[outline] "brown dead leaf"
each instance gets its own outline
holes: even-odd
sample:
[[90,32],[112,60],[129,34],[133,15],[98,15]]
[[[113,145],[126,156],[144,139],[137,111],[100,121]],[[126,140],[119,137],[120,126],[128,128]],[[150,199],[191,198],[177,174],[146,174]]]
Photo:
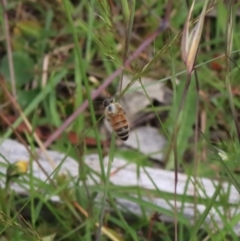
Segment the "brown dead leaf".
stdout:
[[208,2],[208,0],[206,0],[199,19],[195,26],[192,29],[190,33],[190,21],[195,3],[195,0],[194,0],[189,11],[186,22],[184,28],[182,39],[182,44],[181,48],[182,58],[186,65],[188,73],[191,74],[194,68],[195,61],[197,54],[201,37],[207,8]]

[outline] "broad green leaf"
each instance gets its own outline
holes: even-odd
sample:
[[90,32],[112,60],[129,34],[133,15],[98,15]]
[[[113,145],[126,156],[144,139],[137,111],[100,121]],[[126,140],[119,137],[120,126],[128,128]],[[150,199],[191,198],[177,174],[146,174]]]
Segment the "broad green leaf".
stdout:
[[25,21],[21,21],[17,23],[16,28],[18,28],[22,33],[22,34],[32,37],[38,38],[40,36],[42,29],[39,23],[35,21],[23,20]]
[[[13,52],[12,56],[13,60],[14,69],[16,85],[17,86],[19,87],[29,82],[33,79],[34,73],[34,63],[30,56],[28,54],[21,52]],[[0,71],[7,81],[11,81],[10,80],[9,61],[7,55],[5,55],[2,60],[1,62]]]
[[[192,81],[189,87],[189,90],[187,94],[185,103],[182,110],[181,109],[180,117],[177,124],[178,125],[177,142],[178,157],[181,162],[182,160],[185,152],[189,146],[189,139],[194,133],[194,131],[193,126],[195,122],[196,108],[196,88],[195,83],[196,82]],[[171,132],[174,125],[176,121],[176,114],[178,110],[178,105],[173,105],[173,107],[170,113],[168,123],[169,127],[168,128],[170,132]],[[185,83],[183,80],[178,87],[176,103],[180,103]],[[173,152],[171,152],[169,160],[167,164],[167,169],[172,169],[174,166],[174,157]]]
[[32,103],[32,102],[35,98],[41,91],[41,89],[35,89],[33,90],[21,90],[18,94],[18,102],[23,109],[27,107],[30,104],[28,103]]

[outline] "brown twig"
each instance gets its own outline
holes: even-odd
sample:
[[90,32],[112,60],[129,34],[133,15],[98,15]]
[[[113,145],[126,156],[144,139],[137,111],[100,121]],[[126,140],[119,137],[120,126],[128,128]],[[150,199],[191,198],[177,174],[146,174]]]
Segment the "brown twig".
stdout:
[[49,162],[51,166],[52,166],[54,170],[56,166],[54,162],[49,155],[46,149],[41,141],[37,135],[34,131],[30,123],[22,111],[20,106],[19,105],[7,89],[5,85],[3,80],[1,78],[0,80],[0,85],[2,89],[15,108],[18,111],[27,127],[30,133],[33,133],[33,135],[36,141],[39,146],[41,151],[45,154],[45,156]]
[[158,212],[154,212],[151,217],[148,231],[147,238],[148,241],[152,240],[152,233],[153,227],[156,222],[161,222],[160,215]]

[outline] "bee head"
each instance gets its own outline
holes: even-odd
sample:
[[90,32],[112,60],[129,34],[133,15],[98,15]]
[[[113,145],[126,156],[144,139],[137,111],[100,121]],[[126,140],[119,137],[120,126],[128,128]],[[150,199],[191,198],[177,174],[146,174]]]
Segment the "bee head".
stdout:
[[106,98],[103,102],[103,107],[105,108],[110,105],[110,104],[114,102],[114,99],[112,98]]

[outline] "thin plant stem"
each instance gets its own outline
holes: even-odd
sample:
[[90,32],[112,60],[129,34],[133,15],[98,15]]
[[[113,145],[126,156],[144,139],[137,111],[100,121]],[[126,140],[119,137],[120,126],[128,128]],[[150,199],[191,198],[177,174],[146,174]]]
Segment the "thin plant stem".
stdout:
[[11,39],[10,40],[9,26],[8,17],[6,7],[7,9],[7,0],[1,0],[1,2],[4,14],[4,22],[5,34],[6,40],[7,52],[9,68],[10,78],[12,93],[13,97],[16,98],[16,93],[17,95],[16,88],[16,82],[14,68],[13,60],[12,56]]

